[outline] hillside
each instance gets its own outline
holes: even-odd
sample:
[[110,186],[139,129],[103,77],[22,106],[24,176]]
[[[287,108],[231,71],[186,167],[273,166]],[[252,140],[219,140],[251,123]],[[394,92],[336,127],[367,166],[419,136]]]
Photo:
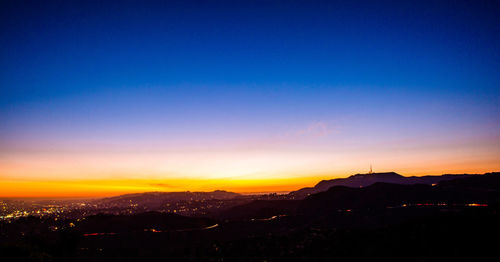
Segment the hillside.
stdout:
[[97,200],[94,202],[99,205],[114,206],[118,207],[125,206],[132,204],[136,204],[144,207],[155,208],[169,202],[185,201],[189,201],[220,200],[232,199],[241,195],[237,193],[219,190],[209,192],[192,192],[188,191],[184,192],[149,192],[133,194],[129,194]]
[[473,176],[477,174],[446,174],[438,176],[426,176],[416,177],[418,176],[406,177],[394,172],[386,172],[384,173],[360,174],[356,174],[346,178],[340,178],[328,180],[323,180],[321,181],[313,187],[308,187],[295,191],[289,193],[290,197],[294,199],[303,199],[309,195],[325,191],[334,186],[342,186],[356,188],[365,187],[379,182],[405,185],[424,184],[430,185],[445,181]]
[[444,181],[434,186],[423,184],[403,185],[378,182],[369,186],[360,188],[353,188],[342,186],[336,186],[332,187],[326,191],[311,195],[305,198],[301,203],[299,208],[299,212],[305,214],[320,214],[333,213],[344,210],[351,210],[389,208],[407,206],[417,206],[422,205],[437,206],[441,204],[448,206],[467,206],[473,204],[496,205],[500,202],[500,173],[491,173],[479,176],[461,178],[449,181]]

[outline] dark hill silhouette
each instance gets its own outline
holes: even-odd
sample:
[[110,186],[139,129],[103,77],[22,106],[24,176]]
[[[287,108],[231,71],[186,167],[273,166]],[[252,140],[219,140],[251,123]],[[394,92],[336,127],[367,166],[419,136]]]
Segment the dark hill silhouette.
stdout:
[[[216,217],[220,219],[239,220],[247,220],[253,218],[268,218],[279,215],[293,215],[298,214],[308,217],[312,217],[323,214],[354,209],[384,209],[388,207],[399,207],[403,205],[447,204],[464,206],[471,203],[494,204],[500,197],[500,173],[490,173],[483,175],[445,175],[444,178],[435,176],[425,177],[423,181],[434,182],[441,178],[445,180],[435,184],[418,183],[414,176],[409,179],[395,173],[380,173],[372,175],[356,175],[347,179],[341,179],[340,181],[350,181],[354,183],[367,183],[382,179],[400,182],[400,184],[379,182],[363,187],[334,186],[325,191],[310,195],[302,200],[259,200],[230,208],[219,213]],[[417,184],[402,184],[412,182]],[[451,180],[448,178],[456,178]]]
[[447,181],[443,181],[438,185],[441,187],[446,187],[446,188],[450,187],[459,188],[463,190],[473,190],[471,191],[480,190],[488,190],[492,191],[496,190],[500,190],[500,178],[499,180],[500,172],[493,172],[491,173],[487,173],[483,175],[466,177],[461,179],[456,179]]
[[214,199],[223,200],[232,199],[241,196],[241,194],[219,190],[209,192],[192,192],[188,191],[184,192],[150,192],[131,194],[127,194],[108,198],[100,199],[95,201],[96,204],[111,206],[127,206],[131,204],[138,204],[139,206],[151,208],[156,208],[165,203],[170,202],[192,200],[203,200]]
[[[498,205],[500,198],[500,173],[489,173],[484,175],[446,176],[446,179],[456,177],[452,180],[442,181],[437,184],[401,184],[378,182],[365,187],[334,186],[325,191],[311,195],[302,200],[259,200],[225,210],[219,214],[216,218],[234,220],[256,218],[267,218],[279,215],[299,215],[313,218],[318,215],[342,212],[347,210],[362,211],[408,206],[445,204],[450,207],[455,205],[463,207],[475,203],[493,205]],[[375,177],[387,179],[403,177],[395,173],[384,173]],[[435,181],[437,177],[430,177],[428,181]],[[357,175],[363,179],[368,175]],[[404,183],[410,183],[404,179]]]
[[340,178],[328,180],[323,180],[321,181],[313,187],[302,188],[302,189],[288,193],[293,199],[303,199],[309,195],[325,191],[334,186],[343,186],[355,188],[365,187],[378,182],[407,185],[418,184],[428,184],[426,185],[436,184],[442,181],[446,181],[464,177],[476,176],[476,174],[448,174],[437,176],[427,176],[415,177],[417,176],[407,177],[403,176],[394,172],[387,172],[383,173],[361,174],[356,174],[346,178]]
[[472,203],[487,203],[491,205],[496,205],[500,200],[500,173],[490,173],[485,175],[460,178],[449,181],[443,181],[435,186],[420,184],[409,185],[385,183],[378,182],[369,186],[360,188],[352,188],[344,186],[336,186],[332,187],[326,191],[311,195],[302,201],[299,208],[299,212],[305,214],[315,214],[336,212],[349,209],[372,209],[394,207],[399,207],[403,205],[417,205],[436,204],[443,203],[449,205],[466,205]]

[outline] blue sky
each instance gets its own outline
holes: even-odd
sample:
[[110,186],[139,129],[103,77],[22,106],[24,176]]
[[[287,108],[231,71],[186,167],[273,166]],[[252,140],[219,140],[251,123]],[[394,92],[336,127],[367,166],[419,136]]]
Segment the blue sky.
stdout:
[[[224,150],[228,147],[249,150],[259,146],[264,150],[286,152],[329,152],[341,156],[343,152],[364,154],[363,146],[414,148],[419,145],[426,145],[428,150],[438,150],[455,145],[464,156],[453,161],[463,161],[470,154],[471,170],[480,170],[483,162],[477,161],[478,149],[492,159],[499,152],[500,116],[500,6],[497,1],[107,1],[2,1],[0,8],[0,143],[6,164],[21,163],[31,166],[25,155],[31,152],[63,152],[73,147],[82,152],[109,150]],[[345,172],[366,166],[367,160],[345,168]],[[303,140],[304,129],[322,138]],[[402,169],[409,170],[426,163],[411,161]],[[444,154],[443,163],[454,157]],[[443,165],[442,170],[460,171]],[[4,171],[13,178],[17,173]]]

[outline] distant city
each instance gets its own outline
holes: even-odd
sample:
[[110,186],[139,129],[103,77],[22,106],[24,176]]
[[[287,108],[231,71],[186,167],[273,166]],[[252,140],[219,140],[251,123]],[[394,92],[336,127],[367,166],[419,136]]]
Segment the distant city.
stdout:
[[[100,214],[123,215],[130,215],[152,211],[164,213],[172,213],[187,216],[209,216],[224,210],[258,200],[300,200],[314,193],[322,192],[333,186],[363,187],[379,182],[403,184],[425,184],[436,185],[438,182],[479,175],[460,174],[456,175],[428,176],[416,177],[405,177],[395,173],[371,173],[359,174],[343,179],[335,179],[322,181],[312,188],[305,188],[287,193],[247,194],[243,195],[236,193],[223,191],[203,192],[152,192],[124,195],[106,198],[80,199],[6,199],[0,200],[0,220],[11,220],[31,216],[42,218],[59,219],[82,219],[88,216]],[[408,203],[399,205],[400,207],[426,205],[446,206],[448,203]],[[465,203],[469,206],[487,206],[487,204],[475,203]]]

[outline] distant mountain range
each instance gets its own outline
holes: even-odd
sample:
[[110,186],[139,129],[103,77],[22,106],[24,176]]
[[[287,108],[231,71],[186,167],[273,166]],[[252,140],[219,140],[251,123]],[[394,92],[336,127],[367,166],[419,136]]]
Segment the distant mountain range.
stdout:
[[393,172],[386,173],[358,174],[345,178],[320,181],[315,187],[305,188],[290,193],[286,199],[271,199],[263,200],[225,191],[201,192],[153,192],[123,195],[99,200],[99,204],[109,207],[120,207],[133,205],[144,206],[149,210],[153,210],[157,207],[178,201],[197,201],[204,200],[201,205],[205,205],[205,201],[220,200],[224,203],[232,203],[218,208],[211,214],[204,214],[218,220],[231,220],[266,219],[282,215],[300,215],[306,218],[332,214],[347,210],[384,210],[389,207],[395,207],[430,204],[435,205],[443,203],[449,206],[466,206],[471,203],[475,203],[495,205],[500,198],[500,173],[487,173],[483,175],[468,174],[414,177],[405,177]]
[[219,190],[209,192],[192,192],[188,191],[184,192],[151,192],[128,194],[96,200],[96,203],[101,205],[116,206],[123,206],[130,205],[131,203],[152,208],[157,207],[169,202],[184,201],[192,200],[194,201],[218,199],[219,200],[223,200],[232,199],[241,196],[241,194]]
[[294,199],[303,199],[310,195],[325,191],[334,186],[342,186],[356,188],[365,187],[379,182],[397,184],[405,185],[422,184],[430,185],[445,181],[473,176],[477,176],[479,174],[447,174],[436,176],[426,176],[416,177],[418,176],[406,177],[394,172],[386,172],[384,173],[356,174],[346,178],[340,178],[328,180],[323,180],[321,181],[313,187],[308,187],[295,191],[290,192],[289,195]]
[[[315,193],[299,200],[276,200],[264,201],[258,200],[223,211],[219,216],[229,219],[236,219],[269,217],[281,215],[299,215],[305,218],[313,220],[322,216],[336,216],[342,212],[351,211],[374,212],[383,213],[391,208],[421,206],[428,206],[465,207],[469,205],[500,205],[500,172],[495,173],[487,173],[483,175],[447,175],[440,177],[436,176],[423,177],[423,181],[411,177],[406,180],[396,173],[383,173],[351,176],[350,178],[329,180],[328,182],[340,182],[345,184],[333,186],[322,192]],[[401,183],[372,182],[383,179],[400,182]],[[347,220],[342,223],[350,224],[354,222]],[[317,185],[325,185],[324,182]],[[351,187],[344,185],[356,185]],[[441,178],[441,182],[436,181]],[[368,186],[358,186],[362,184]]]
[[344,186],[336,186],[332,187],[326,191],[311,195],[302,200],[300,204],[299,213],[308,214],[314,213],[316,215],[328,213],[335,213],[341,210],[348,210],[371,209],[417,205],[437,205],[442,204],[450,206],[461,206],[485,204],[494,205],[498,205],[500,198],[500,172],[475,176],[463,177],[446,181],[442,181],[434,186],[423,184],[399,184],[378,182],[366,187],[360,188],[351,188]]
[[[419,184],[432,185],[461,178],[476,177],[483,176],[479,174],[451,174],[422,176],[418,177],[416,176],[406,177],[394,172],[385,172],[383,173],[357,174],[344,178],[339,178],[321,181],[313,187],[306,187],[289,193],[286,197],[286,199],[302,200],[311,195],[326,191],[332,187],[337,186],[341,186],[351,188],[360,188],[369,186],[378,183],[386,183],[404,185],[414,185]],[[226,200],[245,197],[237,193],[220,190],[210,192],[149,192],[123,195],[96,200],[95,203],[108,206],[126,206],[131,204],[136,204],[140,206],[146,206],[153,209],[169,202],[211,200]]]

